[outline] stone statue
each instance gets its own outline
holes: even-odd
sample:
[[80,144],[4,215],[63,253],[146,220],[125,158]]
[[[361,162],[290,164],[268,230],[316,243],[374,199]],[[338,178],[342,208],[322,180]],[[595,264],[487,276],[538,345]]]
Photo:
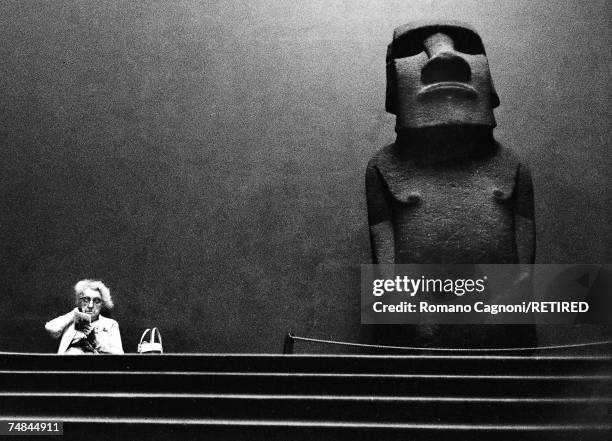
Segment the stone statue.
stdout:
[[492,81],[484,46],[478,34],[469,25],[453,22],[409,24],[396,28],[387,53],[387,83],[386,110],[396,115],[396,141],[378,151],[368,164],[366,175],[366,190],[373,263],[476,263],[534,263],[535,238],[532,182],[528,168],[509,151],[496,142],[492,133],[496,124],[493,110],[500,102]]
[[484,47],[477,33],[467,25],[454,23],[425,25],[408,25],[397,28],[387,54],[387,110],[396,115],[396,142],[381,149],[367,165],[366,187],[373,260],[377,263],[533,263],[535,238],[532,184],[528,168],[494,140],[492,132],[496,124],[493,109],[500,104],[491,79]]

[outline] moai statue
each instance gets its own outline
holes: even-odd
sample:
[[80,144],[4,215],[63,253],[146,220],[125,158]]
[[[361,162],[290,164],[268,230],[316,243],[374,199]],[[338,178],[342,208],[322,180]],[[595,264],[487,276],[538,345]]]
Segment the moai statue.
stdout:
[[528,168],[509,151],[496,142],[492,133],[496,125],[493,109],[500,104],[493,84],[484,47],[479,35],[469,25],[453,22],[409,24],[395,29],[387,54],[387,83],[386,110],[396,115],[396,141],[378,151],[367,165],[366,190],[373,263],[421,264],[430,263],[451,264],[458,263],[534,263],[535,237],[532,182]]

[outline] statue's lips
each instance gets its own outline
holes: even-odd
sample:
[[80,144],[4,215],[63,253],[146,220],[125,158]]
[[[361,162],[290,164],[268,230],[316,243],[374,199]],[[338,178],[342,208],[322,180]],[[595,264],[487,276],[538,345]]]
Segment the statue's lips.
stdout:
[[417,94],[417,99],[424,99],[428,97],[441,96],[458,96],[472,99],[476,99],[478,95],[476,90],[471,86],[465,83],[457,82],[441,82],[423,87]]

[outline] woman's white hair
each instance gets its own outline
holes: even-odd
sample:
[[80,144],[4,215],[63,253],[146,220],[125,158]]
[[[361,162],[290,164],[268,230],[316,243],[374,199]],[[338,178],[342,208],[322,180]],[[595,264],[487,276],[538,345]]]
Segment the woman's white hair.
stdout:
[[111,297],[110,290],[100,281],[93,280],[89,279],[85,279],[76,283],[74,290],[77,304],[78,304],[81,296],[86,289],[91,289],[99,292],[103,303],[103,307],[108,310],[112,309],[114,305]]

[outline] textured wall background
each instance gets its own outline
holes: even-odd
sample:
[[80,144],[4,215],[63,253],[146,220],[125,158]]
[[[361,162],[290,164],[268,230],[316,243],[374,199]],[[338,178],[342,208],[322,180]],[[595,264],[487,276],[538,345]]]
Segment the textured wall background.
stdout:
[[[591,263],[612,261],[610,120],[611,10],[609,2],[510,1],[506,2],[397,1],[379,2],[352,1],[103,2],[97,1],[62,2],[4,1],[0,13],[0,241],[2,248],[0,259],[0,350],[54,351],[57,345],[44,334],[43,322],[72,308],[71,286],[80,278],[93,277],[105,280],[117,299],[114,316],[120,323],[126,349],[132,352],[144,326],[161,326],[168,351],[278,352],[286,330],[318,337],[358,340],[363,330],[359,323],[359,264],[370,260],[363,183],[365,165],[375,150],[394,139],[394,118],[384,112],[385,51],[394,27],[417,18],[452,18],[470,22],[481,31],[502,105],[497,110],[497,139],[513,148],[532,166],[536,195],[539,263]],[[540,330],[544,340],[581,338],[589,332]]]

